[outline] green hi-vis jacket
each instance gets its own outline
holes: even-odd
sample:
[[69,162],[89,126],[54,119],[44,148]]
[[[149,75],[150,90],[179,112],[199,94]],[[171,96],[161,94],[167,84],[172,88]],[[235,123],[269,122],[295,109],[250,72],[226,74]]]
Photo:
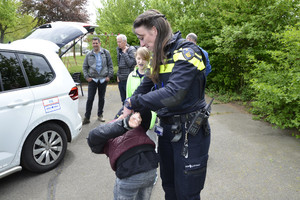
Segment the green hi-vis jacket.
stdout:
[[[126,91],[126,98],[131,97],[134,92],[136,89],[141,83],[144,77],[140,78],[136,71],[138,68],[139,67],[135,67],[135,68],[129,75],[127,80]],[[153,128],[156,120],[156,113],[152,111],[152,117],[149,129]]]

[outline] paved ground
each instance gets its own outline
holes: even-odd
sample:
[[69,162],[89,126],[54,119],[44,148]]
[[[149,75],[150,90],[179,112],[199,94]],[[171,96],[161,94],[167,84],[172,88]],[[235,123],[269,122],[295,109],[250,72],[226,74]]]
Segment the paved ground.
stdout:
[[[201,194],[202,200],[300,200],[300,141],[291,136],[289,132],[273,128],[265,122],[252,120],[252,116],[239,107],[231,104],[213,104],[210,121],[212,130],[212,137],[210,149],[210,157],[208,161],[208,172],[205,187]],[[80,137],[70,144],[64,160],[55,170],[42,174],[32,174],[24,170],[0,180],[0,200],[64,200],[68,199],[77,200],[111,200],[115,176],[109,165],[109,161],[106,156],[93,154],[87,145],[86,140],[89,131],[98,125],[96,110],[96,104],[94,104],[91,123],[84,126]],[[104,116],[108,121],[112,119],[121,106],[119,92],[116,85],[109,85],[107,89]],[[153,190],[151,200],[164,200],[164,193],[159,179]],[[85,96],[79,98],[79,110],[82,117],[84,113],[87,93],[87,87],[83,87]]]
[[[210,157],[208,163],[208,172],[205,187],[202,193],[201,198],[208,200],[230,200],[236,199],[241,200],[249,199],[274,200],[295,200],[300,199],[300,141],[290,136],[290,132],[272,128],[270,125],[264,122],[252,120],[252,116],[243,110],[241,107],[230,104],[214,104],[210,120],[212,131],[212,137],[210,151]],[[109,111],[117,109],[115,104],[111,104],[112,99],[119,100],[119,94],[116,86],[110,86],[107,91],[106,114],[108,118],[113,117]],[[154,188],[152,198],[154,200],[163,199],[163,192],[159,181]]]

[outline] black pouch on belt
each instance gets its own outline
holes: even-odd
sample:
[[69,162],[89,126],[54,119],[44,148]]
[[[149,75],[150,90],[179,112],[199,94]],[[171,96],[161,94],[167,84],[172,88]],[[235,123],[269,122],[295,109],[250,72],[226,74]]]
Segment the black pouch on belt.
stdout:
[[205,106],[206,107],[202,109],[196,113],[191,121],[191,122],[188,128],[187,133],[188,133],[194,136],[198,133],[201,127],[203,126],[204,130],[204,135],[209,135],[210,133],[208,126],[208,119],[210,115],[210,107],[214,99],[214,97],[210,102],[210,103]]
[[173,125],[172,123],[171,130],[174,135],[173,140],[172,138],[171,142],[175,142],[179,141],[182,136],[181,124],[180,117],[181,116],[177,115],[173,117],[174,123]]

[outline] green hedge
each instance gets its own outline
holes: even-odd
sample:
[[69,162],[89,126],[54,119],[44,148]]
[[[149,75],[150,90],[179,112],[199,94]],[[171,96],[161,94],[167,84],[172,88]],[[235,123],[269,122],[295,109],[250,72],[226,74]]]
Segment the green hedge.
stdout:
[[[232,0],[189,1],[169,0],[135,0],[131,1],[115,0],[108,0],[99,10],[98,27],[96,31],[101,39],[102,46],[111,52],[114,65],[116,67],[116,43],[115,34],[105,35],[105,32],[116,33],[125,33],[128,37],[130,42],[134,43],[138,41],[132,30],[132,24],[135,18],[145,10],[152,8],[160,10],[166,17],[170,23],[174,32],[181,30],[183,38],[192,31],[198,35],[198,44],[208,52],[213,71],[209,74],[207,86],[209,92],[225,96],[230,100],[239,100],[247,102],[251,101],[252,111],[258,118],[262,118],[281,128],[294,128],[299,131],[300,116],[299,109],[300,80],[299,75],[300,71],[299,54],[299,22],[300,10],[298,1],[290,0],[280,0],[254,1],[242,0],[238,1]],[[175,13],[184,13],[179,15]]]
[[273,58],[269,61],[262,61],[254,63],[255,69],[251,73],[252,78],[251,81],[251,86],[255,91],[255,100],[252,104],[252,112],[262,118],[276,125],[281,128],[295,128],[300,130],[300,60],[299,56],[300,48],[300,23],[294,27],[286,27],[284,32],[280,34],[275,34],[279,46],[278,50],[268,51],[266,52]]

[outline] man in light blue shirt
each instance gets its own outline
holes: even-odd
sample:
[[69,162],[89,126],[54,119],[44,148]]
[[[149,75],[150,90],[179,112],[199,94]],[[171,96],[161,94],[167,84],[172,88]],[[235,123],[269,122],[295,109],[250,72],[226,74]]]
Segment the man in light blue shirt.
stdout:
[[90,119],[94,98],[98,88],[98,96],[99,100],[98,105],[98,111],[97,113],[99,121],[104,122],[105,120],[103,117],[104,98],[106,90],[107,84],[113,76],[113,66],[111,57],[109,51],[101,47],[100,38],[95,37],[92,44],[94,49],[88,53],[84,61],[83,66],[83,73],[84,77],[88,82],[88,97],[86,105],[86,111],[84,119],[82,124],[86,124],[90,123]]
[[[94,54],[96,58],[96,71],[100,74],[102,67],[102,60],[100,52],[96,53],[94,51]],[[102,78],[98,79],[97,78],[93,78],[93,82],[94,81],[97,83],[99,80],[101,84],[105,82],[106,78]]]
[[[205,76],[206,76],[212,71],[211,68],[210,62],[209,60],[208,53],[203,49],[199,46],[199,47],[202,51],[203,52],[206,59],[206,67]],[[187,40],[194,43],[195,44],[197,44],[197,35],[194,33],[189,33],[186,37]]]

